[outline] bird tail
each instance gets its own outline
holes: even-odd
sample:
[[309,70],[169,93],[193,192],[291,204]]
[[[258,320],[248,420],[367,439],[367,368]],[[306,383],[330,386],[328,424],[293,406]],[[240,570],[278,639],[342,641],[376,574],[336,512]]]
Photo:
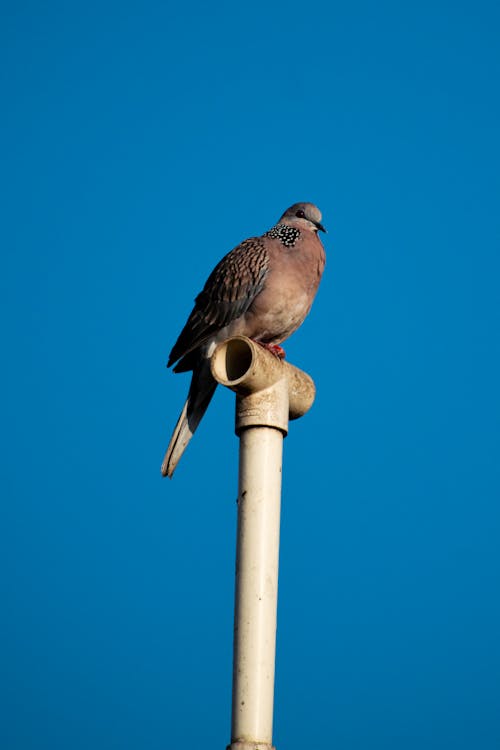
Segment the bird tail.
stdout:
[[211,400],[217,385],[211,374],[209,360],[203,360],[194,370],[187,399],[174,430],[161,467],[162,476],[167,476],[171,478],[178,463],[188,444],[199,424]]

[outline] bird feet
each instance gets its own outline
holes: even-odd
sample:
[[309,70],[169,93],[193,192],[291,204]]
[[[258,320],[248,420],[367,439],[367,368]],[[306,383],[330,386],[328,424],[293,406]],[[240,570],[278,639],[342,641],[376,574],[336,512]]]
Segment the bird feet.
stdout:
[[286,354],[284,349],[280,346],[276,344],[265,343],[259,341],[258,344],[264,348],[269,351],[277,358],[281,360],[285,358]]

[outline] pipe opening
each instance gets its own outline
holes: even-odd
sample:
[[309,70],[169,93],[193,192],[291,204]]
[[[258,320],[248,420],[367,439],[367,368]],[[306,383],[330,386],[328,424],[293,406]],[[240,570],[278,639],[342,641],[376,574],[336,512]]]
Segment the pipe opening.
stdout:
[[225,367],[227,379],[230,382],[235,381],[244,376],[252,364],[253,356],[251,347],[244,340],[236,339],[232,339],[226,347],[225,354]]

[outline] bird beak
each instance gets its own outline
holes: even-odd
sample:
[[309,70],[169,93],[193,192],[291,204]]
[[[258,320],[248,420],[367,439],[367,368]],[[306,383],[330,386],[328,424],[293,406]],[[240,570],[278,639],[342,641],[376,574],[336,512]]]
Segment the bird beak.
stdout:
[[318,222],[314,222],[315,226],[317,227],[318,231],[323,231],[321,232],[327,233],[327,231],[322,224]]

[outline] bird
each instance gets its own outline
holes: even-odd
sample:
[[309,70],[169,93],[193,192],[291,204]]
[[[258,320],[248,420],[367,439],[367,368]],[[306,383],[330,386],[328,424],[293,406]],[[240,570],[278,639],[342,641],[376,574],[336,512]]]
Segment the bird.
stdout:
[[281,359],[286,354],[280,345],[302,324],[313,303],[326,262],[325,251],[317,232],[325,232],[320,211],[313,203],[300,202],[294,204],[283,213],[278,222],[262,235],[246,239],[224,256],[209,276],[202,290],[195,299],[194,307],[169,355],[167,367],[174,365],[173,372],[178,373],[193,371],[187,398],[174,430],[161,467],[161,474],[171,478],[181,457],[207,409],[217,386],[210,369],[210,358],[219,343],[235,335],[243,335],[264,346]]

